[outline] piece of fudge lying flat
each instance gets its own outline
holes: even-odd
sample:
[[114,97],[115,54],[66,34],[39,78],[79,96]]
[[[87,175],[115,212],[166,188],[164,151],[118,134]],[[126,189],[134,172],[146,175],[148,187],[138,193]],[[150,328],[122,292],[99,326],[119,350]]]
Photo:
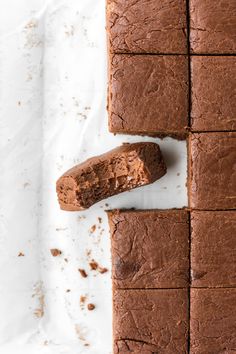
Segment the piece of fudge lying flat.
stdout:
[[166,167],[159,147],[157,144],[149,142],[141,142],[143,143],[125,144],[102,155],[91,158],[69,170],[61,176],[57,182],[57,190],[58,198],[61,209],[69,211],[76,211],[88,208],[96,202],[124,191],[130,190],[134,188],[152,183],[161,177],[166,173]]

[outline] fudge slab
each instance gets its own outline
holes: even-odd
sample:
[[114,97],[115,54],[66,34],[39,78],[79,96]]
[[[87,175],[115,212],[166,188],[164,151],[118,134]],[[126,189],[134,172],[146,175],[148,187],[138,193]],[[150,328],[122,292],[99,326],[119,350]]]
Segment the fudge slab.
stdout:
[[108,212],[111,236],[112,264],[112,275],[113,287],[118,288],[170,288],[187,287],[189,282],[189,215],[187,211],[183,210],[170,210],[166,211],[152,210],[142,211],[118,210]]
[[186,5],[186,0],[126,0],[107,0],[107,23],[108,45],[111,51],[115,53],[173,53],[187,54]]
[[186,133],[186,128],[188,124],[188,65],[186,56],[166,56],[144,55],[112,55],[110,65],[109,95],[108,99],[109,121],[109,130],[114,133],[120,133],[163,136],[171,135],[184,138]]
[[225,131],[236,130],[236,57],[230,56],[192,56],[191,61],[192,100],[191,125],[192,131]]
[[91,158],[84,162],[72,168],[61,176],[57,182],[57,193],[61,209],[71,211],[81,210],[88,208],[95,203],[110,196],[141,186],[151,183],[155,181],[166,173],[166,168],[159,146],[154,143],[144,143],[124,144],[102,155]]
[[236,287],[236,211],[193,211],[191,214],[191,269],[192,287]]
[[170,354],[176,353],[183,354],[187,353],[188,327],[189,327],[188,318],[188,294],[187,289],[170,289],[166,290],[116,290],[113,295],[113,327],[114,349],[114,354],[120,353],[151,354],[155,353]]
[[236,209],[236,133],[217,132],[213,133],[191,134],[189,138],[189,203],[191,208],[200,209],[212,210],[232,209]]
[[226,53],[231,54],[236,54],[236,33],[235,29],[236,23],[236,0],[219,0],[215,1],[209,0],[190,0],[190,45],[192,53],[218,54],[222,54]]
[[190,318],[190,354],[213,354],[220,353],[231,354],[235,353],[236,349],[236,289],[220,289],[191,289]]

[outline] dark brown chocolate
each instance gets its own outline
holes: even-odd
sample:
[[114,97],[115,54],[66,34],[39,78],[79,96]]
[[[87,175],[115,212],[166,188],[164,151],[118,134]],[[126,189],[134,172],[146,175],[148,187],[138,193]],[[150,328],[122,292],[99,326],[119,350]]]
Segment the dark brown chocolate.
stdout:
[[190,321],[190,354],[214,354],[219,353],[230,354],[234,354],[236,350],[236,288],[232,289],[191,289]]
[[115,210],[108,213],[111,234],[112,252],[112,279],[114,288],[175,288],[188,286],[189,282],[189,227],[188,212],[183,210],[169,210],[163,211],[155,210],[141,211]]
[[236,287],[236,211],[193,211],[191,214],[191,227],[192,231],[191,236],[191,274],[192,286],[197,287]]
[[213,133],[191,134],[189,138],[189,156],[190,160],[189,165],[189,203],[191,208],[211,210],[236,209],[236,132],[229,133],[223,132]]
[[125,144],[102,155],[94,157],[72,168],[61,176],[57,182],[57,193],[61,209],[71,211],[82,210],[88,208],[95,203],[101,200],[124,191],[152,183],[161,177],[166,173],[166,168],[159,146],[154,143],[144,143]]
[[167,56],[145,55],[112,55],[110,65],[109,94],[108,100],[109,120],[109,130],[114,133],[151,135],[163,137],[168,135],[180,138],[185,138],[187,132],[188,118],[188,62],[186,56]]
[[162,290],[118,290],[114,292],[113,299],[113,326],[114,348],[114,354],[134,353],[137,354],[151,354],[155,353],[171,354],[176,353],[187,354],[188,326],[188,293],[187,289],[174,289]]
[[123,0],[107,0],[107,28],[109,49],[115,53],[168,53],[187,54],[186,5],[186,0]]
[[191,124],[191,131],[223,131],[236,130],[236,57],[228,56],[191,56],[191,63],[192,99]]
[[236,54],[236,33],[235,29],[236,25],[236,0],[219,0],[215,1],[209,0],[190,0],[190,45],[192,53],[219,54],[227,53],[232,54]]

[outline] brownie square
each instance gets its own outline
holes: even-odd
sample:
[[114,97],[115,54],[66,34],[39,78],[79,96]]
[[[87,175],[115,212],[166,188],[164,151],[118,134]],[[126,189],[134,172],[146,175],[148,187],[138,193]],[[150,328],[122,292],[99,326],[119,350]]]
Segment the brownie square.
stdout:
[[212,54],[236,53],[236,33],[235,29],[236,23],[236,1],[234,0],[215,1],[209,0],[190,0],[190,45],[192,53],[214,53]]
[[191,134],[189,138],[189,156],[190,160],[189,165],[189,203],[191,208],[211,210],[234,209],[236,208],[236,133],[217,132],[213,133]]
[[184,138],[186,133],[186,127],[188,124],[188,68],[187,57],[183,56],[166,56],[144,55],[112,55],[110,65],[110,75],[108,105],[109,115],[109,130],[114,133],[121,133],[163,136],[170,135]]
[[111,235],[112,248],[112,279],[114,288],[170,288],[187,287],[189,283],[189,216],[187,211],[181,210],[176,210],[160,211],[156,210],[142,211],[134,211],[117,210],[108,212]]
[[191,269],[192,287],[236,287],[236,211],[195,211],[191,213],[191,227],[192,231],[191,236]]
[[188,325],[188,294],[187,289],[169,289],[167,290],[118,290],[114,292],[113,301],[113,326],[114,348],[114,354],[120,353],[120,354],[132,352],[138,354],[147,354],[160,353],[164,354],[183,353],[187,353]]
[[186,0],[124,0],[107,0],[107,21],[108,43],[111,51],[115,53],[173,53],[187,54],[186,5]]
[[225,289],[191,289],[190,320],[190,350],[191,354],[203,354],[207,353],[211,354],[222,353],[235,353],[236,343],[236,289]]
[[196,56],[191,58],[192,103],[191,120],[191,127],[193,131],[215,131],[236,130],[236,57],[228,56]]

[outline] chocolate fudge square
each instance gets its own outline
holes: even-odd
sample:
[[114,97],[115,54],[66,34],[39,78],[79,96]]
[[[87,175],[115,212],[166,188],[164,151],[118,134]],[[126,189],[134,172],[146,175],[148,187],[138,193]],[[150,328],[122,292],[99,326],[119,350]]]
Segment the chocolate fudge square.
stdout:
[[192,53],[218,54],[222,54],[226,53],[231,54],[236,54],[236,33],[235,29],[236,25],[236,0],[220,0],[216,1],[208,0],[190,0],[190,45]]
[[191,61],[192,100],[191,125],[192,131],[223,131],[236,130],[236,57],[230,56],[192,56]]
[[219,353],[232,354],[236,352],[236,289],[191,289],[190,320],[190,354],[214,354]]
[[186,133],[186,127],[188,124],[188,65],[186,56],[166,56],[144,55],[112,55],[110,65],[110,77],[108,102],[109,118],[109,130],[114,133],[138,134],[145,135],[165,136],[170,135],[184,138]]
[[58,179],[56,187],[58,196],[58,199],[61,209],[69,211],[78,211],[88,208],[98,201],[128,190],[152,183],[161,177],[166,173],[166,167],[159,147],[157,144],[149,142],[142,142],[131,144],[126,143],[101,155],[93,157],[80,164],[75,166],[66,172]]
[[112,250],[112,279],[114,288],[170,288],[187,287],[189,283],[189,216],[187,211],[183,210],[170,210],[166,211],[152,210],[142,211],[118,210],[108,212],[111,236]]
[[191,214],[191,269],[192,287],[236,287],[236,211],[193,211]]
[[114,348],[114,354],[132,353],[139,354],[149,354],[158,353],[167,354],[180,353],[182,354],[187,353],[188,327],[188,294],[187,289],[170,289],[166,290],[118,290],[113,293],[113,326]]
[[184,0],[121,0],[107,0],[107,22],[108,44],[111,51],[115,53],[168,53],[187,54],[186,17],[186,1]]
[[236,132],[217,132],[215,133],[204,133],[200,134],[196,133],[190,135],[189,140],[189,203],[191,208],[211,210],[236,209]]

